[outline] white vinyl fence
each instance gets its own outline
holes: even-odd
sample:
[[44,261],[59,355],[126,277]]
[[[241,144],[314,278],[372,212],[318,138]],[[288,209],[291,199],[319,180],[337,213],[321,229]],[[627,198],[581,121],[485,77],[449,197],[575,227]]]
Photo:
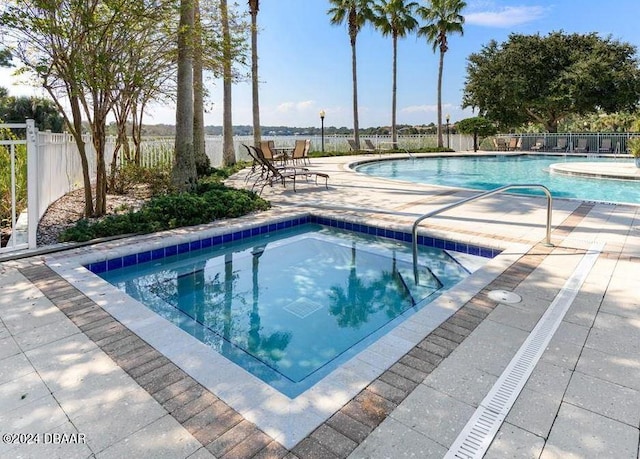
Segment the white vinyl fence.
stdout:
[[[52,203],[67,193],[83,186],[82,168],[75,141],[71,135],[37,131],[31,119],[24,124],[0,125],[12,129],[25,129],[26,140],[13,141],[1,140],[0,153],[15,158],[15,149],[26,144],[29,156],[28,217],[24,209],[15,209],[15,182],[12,195],[13,215],[4,225],[10,225],[12,230],[19,228],[23,222],[28,221],[28,236],[25,240],[13,237],[9,245],[1,251],[35,246],[37,223]],[[263,140],[273,140],[277,146],[292,146],[296,138],[311,139],[311,151],[320,151],[323,145],[326,152],[349,150],[347,140],[354,137],[344,135],[274,136],[264,135]],[[597,151],[603,138],[610,137],[617,152],[624,152],[629,134],[531,134],[523,136],[523,151],[537,138],[544,136],[546,143],[553,144],[558,136],[569,137],[571,146],[579,137],[588,137],[591,151]],[[141,161],[144,167],[170,163],[173,159],[174,137],[168,138],[144,138],[141,148]],[[398,147],[410,152],[416,149],[437,146],[437,135],[398,135]],[[206,141],[206,153],[213,167],[219,167],[222,162],[222,136],[207,136]],[[457,134],[444,134],[444,144],[456,151],[471,151],[473,147],[473,136]],[[253,136],[235,136],[234,141],[236,160],[249,160],[242,144],[253,144]],[[95,177],[96,157],[90,136],[84,136],[89,163],[89,170]],[[370,139],[378,149],[391,148],[391,136],[369,135],[360,139]],[[116,143],[114,137],[106,139],[105,162],[109,171]],[[15,171],[11,165],[10,177],[15,177]],[[119,164],[124,160],[119,157]]]
[[[14,140],[13,135],[0,136],[0,155],[3,155],[3,168],[0,172],[3,183],[3,204],[9,211],[7,221],[0,222],[5,230],[11,234],[5,247],[0,247],[0,253],[4,252],[36,247],[36,234],[38,221],[37,208],[37,184],[36,157],[36,139],[37,131],[32,119],[23,124],[0,124],[0,130],[11,130],[18,134]],[[18,155],[26,153],[27,171],[26,183],[18,183],[20,176],[17,169]],[[18,189],[27,187],[26,194],[28,212],[23,212],[24,209],[18,208]],[[8,192],[5,197],[4,191]]]

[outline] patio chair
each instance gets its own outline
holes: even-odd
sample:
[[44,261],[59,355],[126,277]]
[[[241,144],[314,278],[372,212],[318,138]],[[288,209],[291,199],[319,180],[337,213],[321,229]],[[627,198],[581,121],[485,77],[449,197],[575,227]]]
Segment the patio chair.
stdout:
[[354,152],[359,150],[358,149],[356,146],[355,139],[347,139],[347,141],[352,151],[353,150]]
[[553,150],[551,151],[561,151],[563,152],[567,150],[568,145],[567,138],[558,138],[557,145],[551,149]]
[[275,151],[275,146],[274,141],[260,141],[260,149],[263,153],[264,157],[267,161],[274,162],[279,160],[284,162],[285,158],[285,155],[279,154]]
[[579,138],[578,141],[577,145],[574,151],[580,153],[585,153],[589,151],[589,147],[586,138]]
[[310,165],[309,153],[310,149],[310,144],[311,142],[308,138],[305,142],[305,147],[303,153],[303,164],[308,165]]
[[612,148],[612,142],[611,138],[607,138],[603,139],[600,146],[598,150],[599,153],[611,153],[613,149]]
[[306,140],[296,140],[294,148],[291,157],[292,163],[295,164],[298,162],[304,163],[304,154],[307,142]]
[[509,151],[513,151],[517,149],[518,140],[520,139],[514,137],[512,138],[510,138],[508,144],[507,148]]
[[546,148],[545,147],[544,139],[540,138],[537,138],[535,142],[530,148],[533,151],[542,151]]
[[296,193],[296,178],[302,176],[307,179],[311,176],[315,176],[315,182],[318,183],[318,177],[325,178],[325,188],[328,188],[328,181],[329,175],[325,173],[311,171],[305,167],[276,166],[270,161],[266,159],[260,148],[251,146],[254,151],[254,157],[265,167],[266,173],[253,184],[252,190],[259,184],[261,185],[259,193],[261,193],[266,185],[273,186],[273,182],[281,182],[284,188],[286,185],[286,179],[290,179],[293,183],[293,189]]

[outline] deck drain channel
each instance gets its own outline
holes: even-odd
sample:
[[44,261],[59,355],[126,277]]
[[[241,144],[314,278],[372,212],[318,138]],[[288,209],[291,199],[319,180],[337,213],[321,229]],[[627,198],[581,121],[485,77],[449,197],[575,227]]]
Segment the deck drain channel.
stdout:
[[580,288],[604,247],[603,243],[593,243],[576,268],[507,367],[453,443],[445,458],[482,458],[528,379],[576,296]]

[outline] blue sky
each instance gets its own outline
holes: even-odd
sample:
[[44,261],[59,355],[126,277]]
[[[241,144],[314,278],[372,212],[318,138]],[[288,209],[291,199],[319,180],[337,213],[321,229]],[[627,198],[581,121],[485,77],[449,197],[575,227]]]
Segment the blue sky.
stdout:
[[[262,0],[260,4],[259,21],[259,57],[261,125],[318,126],[320,109],[326,112],[325,125],[353,127],[352,109],[351,56],[346,26],[332,26],[326,13],[330,6],[328,0]],[[594,32],[640,46],[640,28],[637,20],[640,9],[636,0],[558,0],[554,2],[518,0],[466,0],[464,36],[451,36],[444,66],[443,111],[450,114],[452,122],[472,115],[471,111],[460,109],[466,71],[467,57],[472,53],[477,52],[492,39],[504,43],[510,33],[534,34],[562,30],[568,33],[585,33]],[[438,55],[424,39],[412,35],[398,42],[398,124],[425,124],[436,121]],[[358,35],[358,82],[360,127],[389,125],[391,117],[391,38],[383,37],[369,25]],[[233,89],[233,124],[251,124],[251,88],[249,81],[236,84]],[[221,125],[222,90],[220,81],[210,80],[208,86],[211,98],[205,124]],[[147,124],[174,123],[173,107],[153,107],[146,119]],[[26,89],[8,85],[9,72],[0,68],[0,85],[9,86],[10,94],[29,93]],[[238,3],[243,9],[247,2],[243,0]]]

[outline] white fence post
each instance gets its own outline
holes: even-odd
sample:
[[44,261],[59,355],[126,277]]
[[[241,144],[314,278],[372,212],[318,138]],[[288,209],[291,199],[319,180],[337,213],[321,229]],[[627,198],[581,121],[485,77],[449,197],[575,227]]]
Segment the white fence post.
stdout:
[[37,245],[36,237],[39,218],[38,191],[40,184],[38,179],[37,149],[37,131],[34,119],[26,119],[26,126],[27,154],[27,191],[28,213],[28,245],[29,249],[35,249]]

